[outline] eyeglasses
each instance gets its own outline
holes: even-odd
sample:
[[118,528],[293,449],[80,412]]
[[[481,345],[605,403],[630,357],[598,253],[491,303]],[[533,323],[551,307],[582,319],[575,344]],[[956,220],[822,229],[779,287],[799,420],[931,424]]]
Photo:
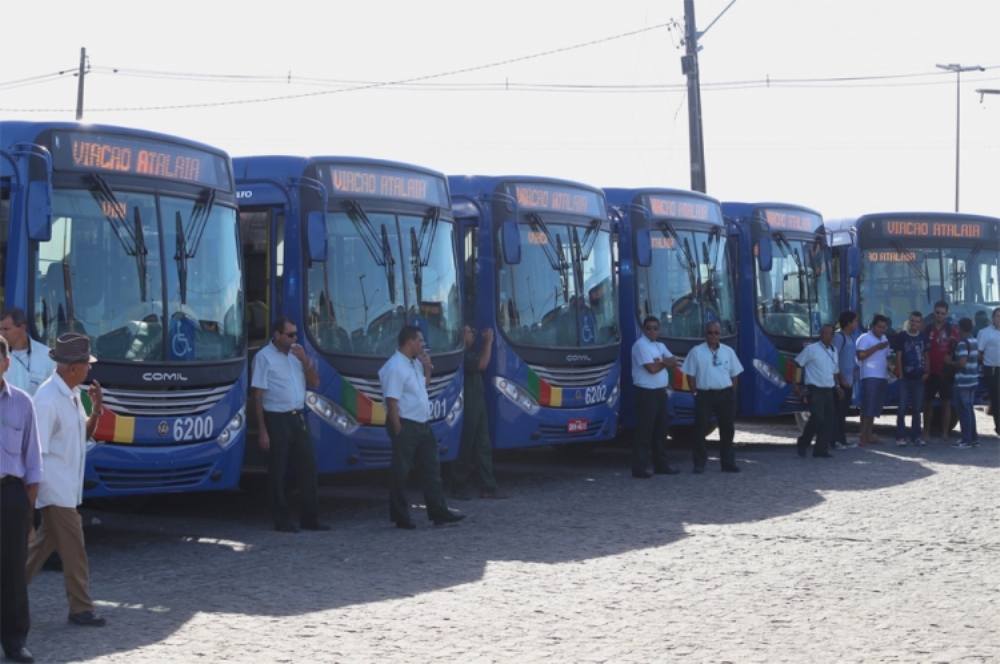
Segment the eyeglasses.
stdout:
[[282,332],[283,335],[289,338],[297,338],[297,331],[295,332]]

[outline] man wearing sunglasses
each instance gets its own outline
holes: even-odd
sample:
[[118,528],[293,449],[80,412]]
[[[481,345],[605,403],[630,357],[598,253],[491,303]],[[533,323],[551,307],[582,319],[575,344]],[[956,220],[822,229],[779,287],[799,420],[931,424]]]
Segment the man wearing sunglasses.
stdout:
[[659,320],[653,316],[647,316],[643,322],[643,335],[634,344],[631,352],[633,384],[637,423],[633,438],[632,473],[633,478],[647,479],[651,477],[648,467],[652,453],[653,472],[657,474],[675,474],[680,471],[668,465],[666,454],[666,441],[669,420],[667,387],[669,382],[669,369],[677,366],[677,361],[662,342],[658,341],[660,327]]
[[306,385],[315,389],[319,384],[319,375],[314,363],[310,361],[301,345],[295,343],[298,333],[295,323],[285,317],[279,317],[272,325],[272,341],[257,354],[253,363],[251,386],[258,427],[258,446],[268,455],[268,480],[271,509],[276,531],[297,533],[300,529],[289,517],[284,482],[289,455],[293,460],[300,489],[301,505],[300,526],[306,530],[327,531],[331,527],[318,521],[317,463],[311,437],[305,422]]
[[717,420],[720,436],[720,459],[722,472],[738,473],[741,469],[735,464],[734,437],[734,426],[738,385],[738,376],[744,369],[733,349],[721,343],[721,328],[718,322],[712,321],[705,325],[706,342],[694,347],[685,359],[682,370],[689,378],[690,387],[695,399],[695,416],[698,441],[693,454],[694,474],[702,474],[708,459],[706,440],[713,415]]

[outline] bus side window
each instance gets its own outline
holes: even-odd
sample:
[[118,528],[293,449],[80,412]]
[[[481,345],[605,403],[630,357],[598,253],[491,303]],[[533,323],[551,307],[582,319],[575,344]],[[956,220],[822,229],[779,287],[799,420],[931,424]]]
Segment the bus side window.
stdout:
[[268,342],[268,329],[270,316],[269,297],[269,278],[270,274],[268,250],[269,246],[268,240],[270,216],[268,211],[240,212],[240,217],[247,309],[246,321],[249,345],[251,350],[258,349]]

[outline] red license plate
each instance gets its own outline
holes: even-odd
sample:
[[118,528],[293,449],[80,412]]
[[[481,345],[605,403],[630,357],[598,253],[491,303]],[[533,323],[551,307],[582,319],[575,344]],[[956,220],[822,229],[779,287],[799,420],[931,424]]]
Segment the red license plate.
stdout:
[[576,419],[570,419],[567,424],[567,433],[587,432],[588,420],[585,418],[578,418]]

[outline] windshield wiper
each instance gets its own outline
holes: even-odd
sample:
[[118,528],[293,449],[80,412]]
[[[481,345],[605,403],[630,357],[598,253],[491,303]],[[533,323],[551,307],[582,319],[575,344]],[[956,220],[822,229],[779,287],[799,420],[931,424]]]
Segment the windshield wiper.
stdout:
[[667,221],[662,219],[657,221],[657,226],[663,236],[673,242],[674,254],[682,268],[686,271],[691,291],[691,297],[697,298],[697,288],[699,277],[695,274],[697,265],[691,253],[690,246],[686,242],[682,241],[677,233]]
[[392,256],[390,243],[385,224],[381,225],[381,240],[385,269],[389,291],[390,302],[395,304],[396,300],[395,281],[395,273],[394,269],[395,261]]
[[411,252],[410,261],[412,274],[417,295],[417,302],[423,301],[422,292],[422,269],[423,265],[420,256],[420,247],[415,228],[410,226],[410,242],[411,246],[410,251]]
[[803,261],[797,252],[793,249],[788,241],[783,234],[779,233],[774,236],[777,244],[785,250],[787,254],[792,258],[796,266],[797,270],[799,293],[800,299],[805,302],[809,302],[809,299],[804,278],[804,268]]
[[429,264],[431,250],[442,208],[435,206],[431,210],[428,216],[423,218],[419,239],[414,228],[410,227],[411,251],[411,267],[417,292],[418,302],[422,300],[422,269]]
[[136,248],[136,257],[137,267],[139,274],[140,302],[147,302],[147,261],[148,249],[144,237],[144,232],[141,220],[140,208],[137,205],[134,209],[134,233]]
[[134,256],[136,251],[136,240],[132,230],[128,227],[125,208],[117,199],[113,191],[103,177],[98,174],[90,174],[90,179],[94,186],[91,190],[92,195],[97,199],[100,204],[101,210],[119,241],[127,256]]
[[175,217],[176,236],[175,243],[175,254],[174,258],[177,263],[178,275],[181,303],[186,305],[186,298],[188,267],[188,259],[187,244],[181,211],[177,211]]
[[176,230],[175,257],[178,267],[178,281],[181,304],[186,305],[188,267],[188,260],[195,257],[206,227],[216,196],[216,189],[209,188],[205,190],[204,198],[195,203],[187,229],[185,229],[181,212],[177,211],[175,217]]
[[596,243],[601,223],[599,219],[593,219],[589,225],[582,241],[582,245],[578,242],[581,248],[580,257],[582,262],[588,260],[591,252]]
[[[540,228],[547,242],[539,244],[540,245],[549,262],[551,267],[562,274],[568,269],[561,248],[561,240],[558,236],[554,238],[541,216],[536,213],[530,213],[525,216]],[[554,247],[557,240],[559,244],[558,252]]]
[[352,199],[344,202],[348,210],[348,217],[353,222],[373,259],[377,265],[385,266],[388,259],[391,259],[391,254],[385,252],[385,247],[381,243],[370,219],[359,202]]

